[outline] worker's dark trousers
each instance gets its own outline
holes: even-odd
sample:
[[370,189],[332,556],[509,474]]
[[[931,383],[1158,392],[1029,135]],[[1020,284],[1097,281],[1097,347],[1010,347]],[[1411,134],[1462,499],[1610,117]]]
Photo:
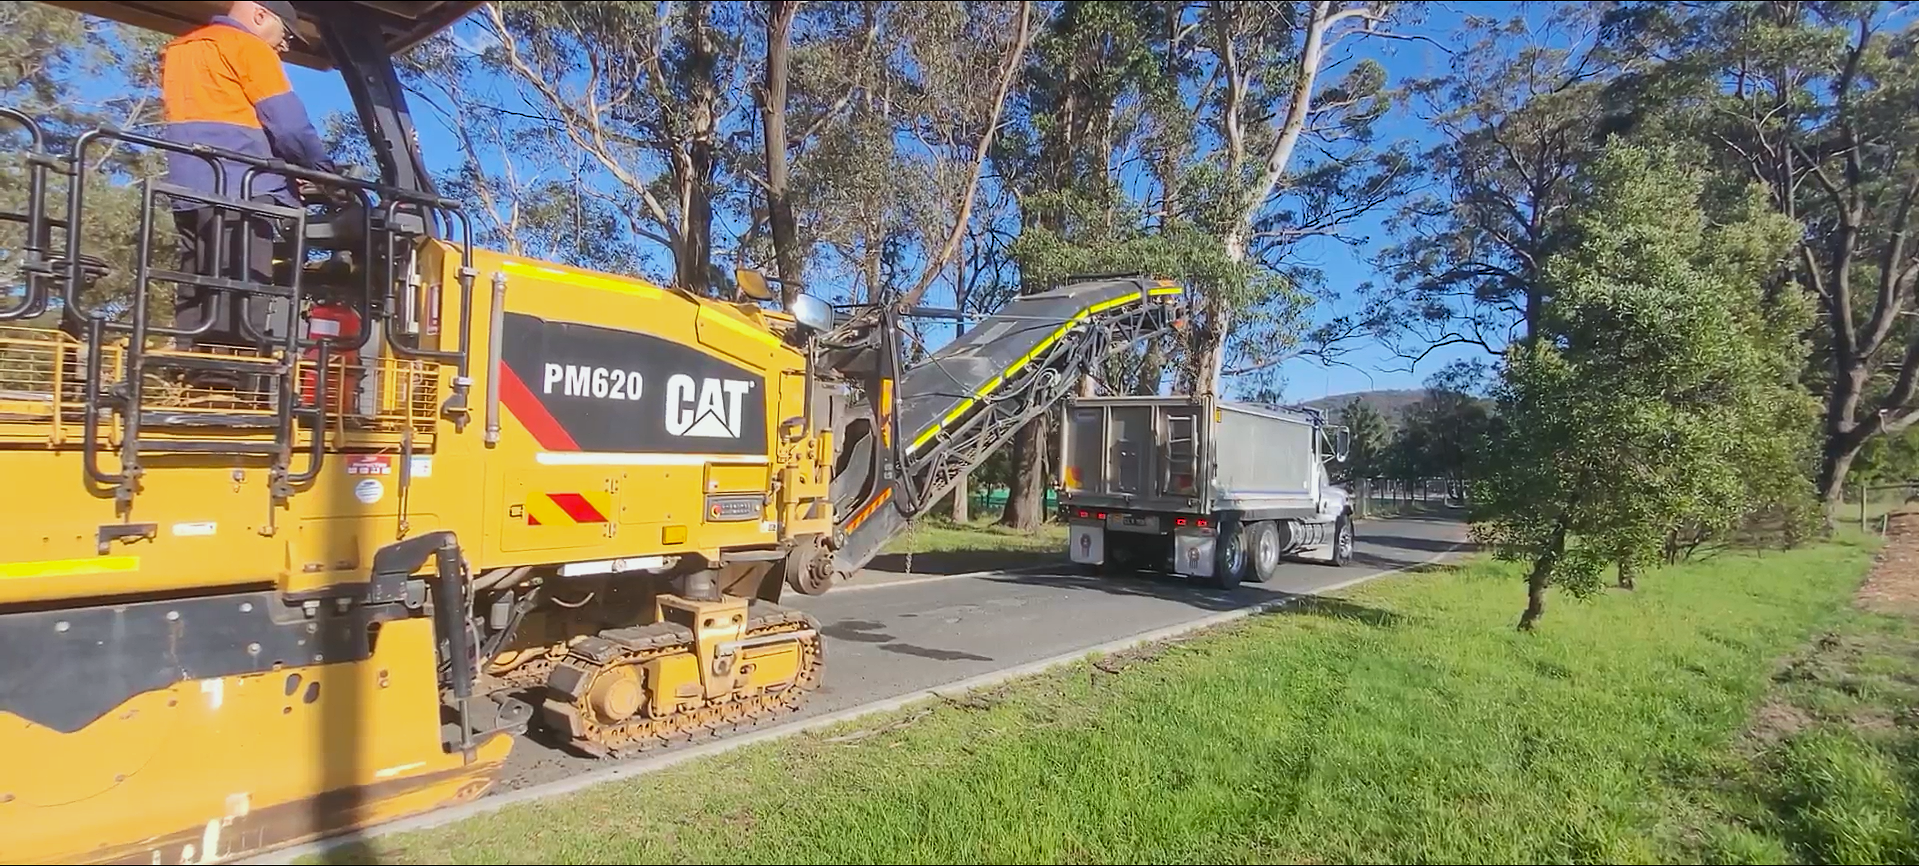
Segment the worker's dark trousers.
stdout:
[[[192,274],[209,275],[267,285],[274,284],[274,259],[280,236],[272,221],[208,207],[173,211],[180,242],[181,270]],[[255,347],[257,338],[248,336],[238,325],[243,308],[258,334],[265,334],[270,320],[270,298],[258,296],[249,299],[200,287],[183,285],[178,288],[175,303],[175,328],[194,329],[211,317],[215,320],[212,329],[194,336],[177,338],[179,348],[212,345],[236,347]],[[215,232],[224,228],[224,263],[215,263]],[[247,255],[243,271],[243,249]]]

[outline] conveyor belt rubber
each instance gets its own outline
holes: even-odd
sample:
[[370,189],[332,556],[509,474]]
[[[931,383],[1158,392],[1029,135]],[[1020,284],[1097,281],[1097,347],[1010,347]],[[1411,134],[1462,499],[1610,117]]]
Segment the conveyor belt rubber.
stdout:
[[1048,292],[1018,297],[998,312],[934,354],[932,358],[905,373],[898,387],[900,428],[907,438],[909,454],[921,451],[947,426],[955,423],[982,400],[992,398],[1002,383],[1065,336],[1070,329],[1118,308],[1152,298],[1182,294],[1182,288],[1168,283],[1141,279],[1120,279],[1069,285]]
[[898,378],[896,411],[900,436],[899,475],[877,487],[842,519],[843,542],[835,557],[835,569],[847,574],[863,566],[922,509],[939,498],[971,470],[1008,443],[1019,429],[1076,389],[1078,379],[1114,347],[1157,334],[1172,326],[1183,306],[1183,288],[1160,279],[1096,279],[1018,298]]

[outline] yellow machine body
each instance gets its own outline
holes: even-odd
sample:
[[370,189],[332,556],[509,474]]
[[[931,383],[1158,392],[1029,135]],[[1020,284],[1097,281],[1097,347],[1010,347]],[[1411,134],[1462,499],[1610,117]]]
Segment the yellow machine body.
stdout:
[[[379,547],[431,529],[453,529],[476,568],[703,553],[716,560],[722,548],[773,546],[788,534],[827,531],[831,516],[799,519],[791,504],[822,497],[831,460],[820,438],[781,439],[776,423],[804,415],[805,358],[768,327],[789,321],[753,307],[697,299],[644,282],[475,251],[473,358],[488,357],[489,274],[505,277],[508,338],[552,335],[548,363],[559,369],[556,382],[501,376],[498,443],[483,442],[487,370],[475,364],[464,433],[438,411],[453,389],[452,365],[384,357],[361,368],[366,390],[381,389],[375,428],[328,430],[324,466],[315,482],[279,507],[268,508],[265,461],[150,461],[127,519],[116,516],[113,495],[89,489],[79,468],[82,431],[74,399],[49,403],[54,372],[78,376],[80,341],[52,330],[0,325],[0,349],[22,363],[0,372],[0,384],[24,397],[0,403],[0,475],[15,492],[3,503],[9,544],[0,554],[0,604],[63,598],[271,584],[292,594],[359,580]],[[667,430],[691,420],[688,435],[656,451],[586,450],[546,404],[571,399],[588,425],[653,413]],[[722,376],[691,376],[611,352],[572,361],[563,342],[580,328],[621,336],[696,364],[723,365]],[[451,300],[459,260],[442,257],[443,242],[427,242],[424,295]],[[117,542],[101,553],[97,528],[124,523],[149,524],[154,537]],[[742,499],[756,500],[749,519],[708,520],[710,499],[737,511]],[[444,303],[440,346],[461,327],[458,303]],[[103,468],[113,472],[118,429],[99,438]],[[183,413],[216,395],[190,392],[175,402]],[[731,437],[723,423],[745,417],[756,426]],[[65,370],[50,371],[56,346],[65,350]],[[294,451],[294,469],[304,468],[305,435]],[[764,501],[778,478],[785,502]],[[106,351],[110,383],[117,346]]]
[[[640,281],[475,250],[465,305],[459,246],[422,239],[411,289],[420,349],[453,351],[466,329],[471,381],[460,389],[455,363],[398,356],[376,335],[363,350],[361,400],[328,419],[317,475],[276,499],[269,456],[145,453],[128,492],[89,479],[85,461],[119,474],[126,429],[105,412],[86,451],[85,342],[53,328],[0,325],[0,527],[0,651],[6,659],[0,706],[0,855],[27,862],[199,863],[471,798],[485,791],[512,746],[510,731],[479,731],[463,749],[445,709],[449,636],[432,615],[432,554],[403,562],[404,580],[376,588],[379,558],[401,542],[452,538],[466,586],[552,593],[519,617],[513,638],[482,662],[479,691],[531,690],[527,703],[587,741],[629,721],[610,748],[678,736],[790,709],[817,677],[817,640],[804,616],[746,599],[779,582],[780,557],[829,530],[830,437],[808,425],[806,356],[783,339],[792,321],[750,305],[715,302]],[[172,424],[142,426],[140,446],[162,452],[173,439],[272,443],[275,433],[225,421],[274,413],[266,394],[202,392],[148,381],[141,409]],[[674,594],[663,575],[692,562],[744,596],[701,601]],[[627,629],[621,655],[601,648],[605,671],[586,671],[567,651],[602,630]],[[102,388],[117,387],[125,337],[101,346]],[[310,468],[314,430],[301,428],[291,440],[293,473]],[[544,681],[564,669],[574,701]]]

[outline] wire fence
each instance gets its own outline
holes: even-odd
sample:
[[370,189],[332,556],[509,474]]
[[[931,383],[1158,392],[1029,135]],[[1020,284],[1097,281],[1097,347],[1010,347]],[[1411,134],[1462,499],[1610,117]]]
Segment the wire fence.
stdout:
[[1353,499],[1354,513],[1357,518],[1379,518],[1428,512],[1440,508],[1464,508],[1468,503],[1466,486],[1456,480],[1440,477],[1401,479],[1375,477],[1348,480],[1344,485]]
[[1899,481],[1867,482],[1843,488],[1841,505],[1832,514],[1834,524],[1857,527],[1866,532],[1884,535],[1893,514],[1912,509],[1919,501],[1919,478]]
[[[1431,511],[1435,508],[1465,508],[1469,503],[1469,489],[1459,481],[1439,477],[1404,479],[1374,477],[1344,481],[1346,488],[1353,497],[1357,516],[1376,518]],[[1841,505],[1832,511],[1831,518],[1836,527],[1855,527],[1864,531],[1883,535],[1892,515],[1908,511],[1919,511],[1919,478],[1893,481],[1876,481],[1844,486]]]

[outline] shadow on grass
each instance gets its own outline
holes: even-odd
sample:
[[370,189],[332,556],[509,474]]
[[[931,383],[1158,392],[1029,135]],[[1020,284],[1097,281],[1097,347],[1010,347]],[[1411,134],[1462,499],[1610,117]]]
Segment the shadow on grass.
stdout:
[[1373,628],[1395,628],[1405,623],[1407,618],[1395,612],[1358,604],[1344,599],[1309,595],[1298,597],[1286,606],[1263,613],[1262,616],[1306,616],[1353,621]]
[[1749,736],[1750,768],[1727,786],[1747,796],[1752,806],[1742,822],[1706,834],[1705,862],[1766,862],[1913,863],[1919,855],[1919,687],[1911,671],[1919,653],[1919,636],[1909,632],[1901,639],[1866,641],[1855,635],[1815,641],[1809,656],[1796,659],[1775,677],[1775,698],[1763,707]]

